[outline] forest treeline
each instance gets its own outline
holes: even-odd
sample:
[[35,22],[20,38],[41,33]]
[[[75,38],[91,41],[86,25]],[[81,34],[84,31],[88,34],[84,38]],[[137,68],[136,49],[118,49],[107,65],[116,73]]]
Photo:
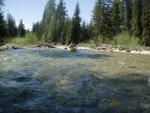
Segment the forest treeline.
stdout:
[[[57,42],[63,44],[69,44],[72,40],[77,44],[82,42],[87,43],[92,40],[95,43],[99,43],[115,42],[115,37],[120,34],[127,33],[129,37],[135,37],[140,45],[150,46],[150,4],[149,0],[96,0],[95,5],[93,8],[91,21],[87,24],[80,16],[80,5],[78,1],[76,5],[73,16],[72,15],[71,19],[67,13],[67,9],[63,0],[60,0],[58,4],[55,3],[55,0],[48,0],[48,1],[43,12],[42,20],[35,23],[33,23],[32,31],[29,32],[36,36],[38,42],[42,40],[46,42]],[[23,20],[21,20],[19,26],[16,26],[15,19],[9,13],[5,21],[2,9],[4,4],[4,0],[0,0],[0,45],[4,44],[5,40],[12,38],[18,37],[25,38],[28,31],[24,28]],[[122,37],[125,38],[127,37]]]

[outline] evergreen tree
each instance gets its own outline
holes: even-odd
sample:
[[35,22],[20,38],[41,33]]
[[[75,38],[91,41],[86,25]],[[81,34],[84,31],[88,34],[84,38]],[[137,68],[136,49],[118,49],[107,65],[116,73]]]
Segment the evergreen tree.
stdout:
[[87,40],[88,38],[88,29],[86,24],[84,20],[81,27],[80,40],[80,42],[83,42]]
[[18,26],[18,34],[20,37],[24,37],[25,35],[25,28],[22,20],[20,20],[20,22]]
[[36,33],[36,35],[39,41],[41,39],[43,30],[42,31],[42,26],[41,22],[38,21],[37,23],[33,24],[32,31],[35,35]]
[[72,25],[73,27],[72,23],[72,19],[68,18],[67,17],[66,24],[67,28],[66,26],[67,30],[66,28],[66,39],[65,37],[66,42],[65,40],[66,44],[68,44],[69,45],[72,40],[71,38],[72,36]]
[[81,22],[81,17],[79,16],[80,12],[79,4],[77,1],[77,3],[73,17],[72,24],[71,38],[72,41],[77,44],[79,43],[80,34],[81,28],[80,24]]
[[56,37],[57,33],[56,28],[56,22],[57,16],[55,12],[52,17],[51,21],[49,25],[48,36],[48,40],[47,38],[48,41],[57,42],[58,41]]
[[131,27],[132,13],[132,0],[126,0],[126,28],[129,34],[131,35]]
[[63,0],[60,0],[57,8],[57,13],[56,11],[57,15],[57,21],[56,22],[57,26],[56,24],[57,28],[56,27],[57,31],[57,36],[54,38],[58,38],[56,40],[59,42],[64,43],[63,39],[64,40],[63,38],[66,38],[64,37],[65,35],[64,36],[65,31],[64,33],[65,29],[66,15],[67,15],[66,12],[66,8],[64,3]]
[[[93,33],[94,28],[92,20],[91,19],[90,24],[87,25],[88,33],[88,39],[90,40],[91,39],[92,40],[94,36],[94,31]],[[88,41],[88,40],[87,39],[87,41]]]
[[142,15],[142,1],[144,0],[134,0],[133,8],[132,12],[133,12],[132,24],[132,28],[133,34],[137,37],[141,38],[142,36],[142,31],[143,27],[142,29],[142,23],[141,19]]
[[49,32],[48,34],[50,27],[49,29],[52,19],[53,21],[55,17],[52,16],[56,16],[53,14],[56,13],[56,7],[55,0],[48,0],[48,1],[45,7],[42,20],[42,24],[41,28],[43,29],[43,34],[45,38],[46,39],[51,37],[48,36]]
[[97,0],[95,4],[95,6],[93,12],[93,17],[92,20],[93,18],[94,31],[93,29],[94,35],[94,40],[97,41],[98,37],[101,36],[102,32],[103,18],[103,13],[102,0]]
[[114,35],[113,23],[112,19],[111,15],[112,17],[112,10],[111,10],[109,5],[107,1],[103,0],[102,5],[103,3],[102,7],[103,5],[103,11],[102,15],[103,19],[102,17],[103,20],[102,21],[101,32],[102,40],[101,40],[103,43],[107,41],[107,40],[111,40]]
[[7,34],[6,29],[6,23],[5,23],[3,14],[2,9],[1,11],[3,4],[4,6],[3,1],[4,0],[0,0],[0,46],[4,44],[4,40],[6,36],[6,32]]
[[113,28],[114,26],[113,30],[114,28],[114,33],[115,35],[121,32],[120,31],[121,20],[119,14],[120,16],[119,4],[119,0],[114,0],[113,2],[112,13],[112,14]]
[[143,0],[143,7],[142,12],[143,10],[142,19],[143,33],[142,32],[143,37],[143,41],[144,45],[149,46],[150,46],[150,4],[149,0]]
[[8,36],[11,37],[16,37],[17,35],[17,27],[15,21],[15,20],[9,13],[7,16],[7,23],[8,29],[7,27]]
[[125,26],[125,0],[120,0],[119,9],[120,7],[120,17],[121,21],[122,25],[121,23],[122,27]]

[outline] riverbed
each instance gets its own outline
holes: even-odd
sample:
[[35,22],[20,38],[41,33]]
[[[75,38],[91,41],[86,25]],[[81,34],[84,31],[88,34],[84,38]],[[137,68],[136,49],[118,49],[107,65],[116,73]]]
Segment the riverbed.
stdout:
[[23,113],[33,113],[31,112],[40,113],[122,113],[126,112],[133,113],[150,113],[150,84],[148,81],[150,77],[150,56],[146,55],[126,53],[122,53],[103,51],[96,51],[85,49],[81,49],[76,52],[68,52],[67,50],[54,48],[55,49],[45,49],[34,48],[30,49],[10,50],[0,52],[0,112]]

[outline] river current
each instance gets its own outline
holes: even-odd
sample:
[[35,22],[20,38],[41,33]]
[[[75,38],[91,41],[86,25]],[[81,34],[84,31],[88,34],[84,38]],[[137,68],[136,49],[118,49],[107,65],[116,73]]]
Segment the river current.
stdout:
[[78,52],[68,52],[67,50],[59,49],[22,49],[20,50],[14,50],[4,51],[0,52],[0,112],[13,113],[119,113],[123,112],[140,113],[146,113],[150,112],[150,84],[148,81],[150,77],[150,55],[143,55],[127,53],[108,52],[104,52],[88,50],[78,50]]

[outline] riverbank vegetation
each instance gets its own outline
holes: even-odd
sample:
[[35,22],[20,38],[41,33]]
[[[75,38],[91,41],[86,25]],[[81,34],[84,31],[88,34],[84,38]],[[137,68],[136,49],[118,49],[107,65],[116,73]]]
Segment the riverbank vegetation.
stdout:
[[145,49],[150,46],[150,27],[149,29],[150,23],[150,13],[148,13],[150,10],[150,4],[149,0],[113,0],[115,1],[109,0],[96,0],[95,5],[93,8],[91,22],[87,24],[80,16],[80,4],[77,2],[72,18],[69,17],[67,13],[67,9],[63,0],[60,0],[58,4],[55,3],[55,0],[48,0],[42,15],[42,20],[34,23],[31,31],[26,30],[22,19],[17,27],[15,21],[15,20],[11,14],[8,14],[6,21],[3,15],[2,9],[4,5],[4,0],[0,0],[0,45],[5,45],[3,44],[9,43],[17,45],[30,45],[39,43],[50,42],[57,42],[61,44],[66,45],[73,41],[77,44],[96,45],[107,44],[118,47],[118,46],[122,49]]

